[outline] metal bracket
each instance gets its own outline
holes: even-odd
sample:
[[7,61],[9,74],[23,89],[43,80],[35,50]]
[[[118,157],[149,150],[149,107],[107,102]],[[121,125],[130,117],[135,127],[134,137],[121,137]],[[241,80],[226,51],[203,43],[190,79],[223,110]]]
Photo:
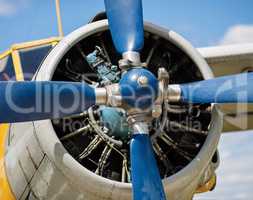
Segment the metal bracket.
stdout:
[[169,81],[169,74],[165,68],[159,68],[158,73],[159,86],[159,90],[158,97],[153,106],[152,111],[152,117],[156,118],[160,117],[160,116],[162,112],[162,104],[167,98],[167,92],[166,92],[168,87]]

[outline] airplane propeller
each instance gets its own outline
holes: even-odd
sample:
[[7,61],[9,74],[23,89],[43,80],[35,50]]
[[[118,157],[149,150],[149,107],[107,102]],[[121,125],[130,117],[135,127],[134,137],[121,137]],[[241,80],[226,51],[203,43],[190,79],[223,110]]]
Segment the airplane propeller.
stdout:
[[[137,200],[148,199],[162,200],[166,199],[165,194],[149,136],[148,125],[143,110],[152,106],[159,95],[159,83],[155,76],[146,69],[140,67],[141,65],[139,52],[142,50],[144,42],[144,29],[143,21],[142,4],[141,0],[104,0],[112,38],[117,51],[122,54],[124,60],[131,61],[129,67],[123,75],[118,85],[120,93],[114,94],[120,96],[124,104],[120,105],[115,104],[111,101],[112,95],[108,95],[108,91],[109,85],[105,88],[94,88],[85,83],[44,81],[16,82],[0,82],[0,122],[8,123],[47,119],[62,118],[62,117],[82,112],[91,106],[100,104],[118,107],[124,105],[127,112],[129,108],[140,111],[141,112],[136,114],[143,114],[142,118],[137,120],[132,116],[135,119],[130,123],[134,130],[130,144],[131,170],[133,190],[133,199]],[[224,103],[253,102],[253,90],[250,85],[253,85],[253,73],[243,74],[218,78],[186,84],[168,86],[168,94],[163,96],[167,96],[169,101],[180,101],[194,103]],[[171,88],[178,88],[172,93],[178,97],[172,100]],[[132,90],[135,94],[136,98],[129,99]],[[152,93],[148,88],[152,88]]]
[[16,82],[0,82],[0,123],[6,123],[30,121],[46,119],[53,119],[71,115],[71,114],[80,113],[84,110],[95,104],[96,100],[95,93],[95,89],[85,83],[69,82],[40,81],[28,81]]
[[208,80],[201,81],[193,83],[179,85],[180,100],[184,102],[195,103],[253,103],[253,72],[249,73],[244,73],[236,75],[225,76]]
[[[130,61],[136,65],[135,67],[141,67],[139,52],[143,47],[144,43],[144,26],[143,19],[142,0],[104,0],[110,29],[113,41],[117,51],[123,55],[123,59]],[[130,147],[131,171],[133,190],[133,199],[137,200],[148,199],[152,199],[161,200],[166,199],[157,164],[155,160],[151,143],[148,134],[148,130],[141,132],[137,129],[132,136]],[[135,88],[139,86],[130,80],[125,82]],[[140,126],[140,128],[147,125],[143,122]],[[132,102],[127,101],[126,103],[131,104],[128,106],[133,106]],[[124,89],[121,96],[124,96]],[[136,74],[138,74],[137,70]],[[127,76],[123,76],[123,78]]]
[[144,42],[143,14],[142,11],[142,0],[129,0],[125,1],[121,0],[104,0],[107,16],[109,22],[109,26],[113,40],[115,46],[117,51],[122,54],[131,51],[138,52],[143,48]]

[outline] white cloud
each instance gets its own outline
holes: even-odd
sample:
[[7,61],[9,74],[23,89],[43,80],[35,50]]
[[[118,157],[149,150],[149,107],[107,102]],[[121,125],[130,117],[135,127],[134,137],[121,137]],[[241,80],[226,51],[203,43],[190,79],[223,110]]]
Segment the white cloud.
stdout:
[[26,8],[30,0],[0,0],[0,16],[11,16],[15,14],[20,10]]
[[242,25],[238,24],[240,25],[236,25],[229,28],[222,39],[219,43],[222,45],[232,44],[241,43],[246,43],[253,42],[253,24],[246,25]]
[[244,132],[231,133],[222,135],[221,140],[219,146],[221,160],[221,164],[217,171],[217,185],[214,191],[200,195],[196,196],[195,200],[225,200],[229,199],[234,200],[245,200],[252,199],[253,193],[252,187],[253,183],[253,172],[252,174],[253,159],[252,155],[253,149],[253,136],[252,131]]
[[12,4],[6,0],[7,1],[3,0],[0,0],[0,15],[4,16],[13,15],[11,14],[15,13],[16,9],[16,7]]

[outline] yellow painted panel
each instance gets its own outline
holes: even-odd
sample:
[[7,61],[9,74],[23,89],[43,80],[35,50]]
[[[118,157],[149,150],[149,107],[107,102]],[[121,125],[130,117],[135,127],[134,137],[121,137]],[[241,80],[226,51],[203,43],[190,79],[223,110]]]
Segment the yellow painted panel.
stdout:
[[4,162],[5,152],[5,143],[9,127],[9,125],[7,124],[0,124],[0,199],[3,200],[15,200],[15,199],[10,187],[6,174]]
[[17,50],[13,50],[15,51],[12,51],[12,56],[14,69],[16,77],[16,80],[19,81],[23,81],[24,79],[23,73],[22,69],[21,64],[19,53]]
[[11,50],[8,50],[6,51],[1,54],[0,55],[0,60],[6,57],[11,54]]
[[22,49],[26,49],[35,47],[43,45],[50,44],[54,45],[58,43],[62,38],[63,37],[54,37],[50,38],[38,40],[27,42],[11,45],[13,46],[8,50],[2,53],[0,53],[0,59],[2,59],[13,52],[13,51]]
[[12,50],[16,50],[30,48],[43,45],[50,44],[55,42],[59,42],[61,39],[61,37],[52,37],[54,38],[50,38],[38,40],[28,42],[17,44],[12,45]]

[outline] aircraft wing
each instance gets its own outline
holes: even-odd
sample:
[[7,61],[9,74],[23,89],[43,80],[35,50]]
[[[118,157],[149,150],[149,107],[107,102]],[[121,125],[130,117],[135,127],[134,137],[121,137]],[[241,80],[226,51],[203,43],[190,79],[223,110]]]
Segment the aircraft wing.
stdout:
[[[215,76],[221,76],[246,72],[253,71],[253,43],[248,43],[246,44],[241,44],[221,46],[198,48],[198,50],[200,53],[206,60],[212,69]],[[225,105],[220,105],[221,110],[224,114],[224,123],[223,132],[229,132],[233,131],[253,129],[253,105],[249,104],[227,104]]]

